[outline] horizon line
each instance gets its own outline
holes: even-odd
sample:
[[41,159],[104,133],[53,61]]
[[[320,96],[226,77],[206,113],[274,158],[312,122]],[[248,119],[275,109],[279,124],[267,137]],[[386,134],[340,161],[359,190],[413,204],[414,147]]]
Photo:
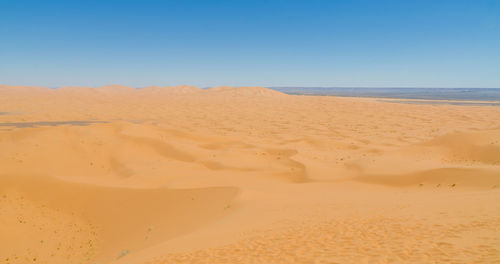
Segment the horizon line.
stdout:
[[202,89],[207,89],[217,87],[260,87],[272,89],[288,88],[325,89],[389,89],[500,89],[500,87],[440,87],[424,86],[426,87],[418,86],[288,86],[284,85],[274,86],[248,85],[226,85],[204,86],[191,85],[187,84],[165,85],[156,85],[136,86],[122,85],[124,84],[109,83],[111,84],[97,85],[65,85],[55,86],[33,85],[22,85],[0,84],[0,86],[9,86],[32,87],[43,87],[51,89],[56,89],[64,87],[84,87],[95,88],[115,85],[126,86],[131,88],[138,89],[154,86],[164,87],[187,86],[191,86],[196,87]]

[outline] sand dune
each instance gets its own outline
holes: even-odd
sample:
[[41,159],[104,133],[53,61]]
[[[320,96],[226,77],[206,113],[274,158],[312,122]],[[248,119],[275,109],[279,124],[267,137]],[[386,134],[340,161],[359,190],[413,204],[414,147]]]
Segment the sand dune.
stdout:
[[120,94],[121,93],[130,93],[135,91],[135,89],[131,87],[120,85],[113,84],[109,85],[102,86],[95,88],[97,92],[98,91],[104,93],[116,94],[116,93]]
[[500,108],[488,106],[424,105],[388,103],[370,99],[287,95],[261,87],[220,87],[201,89],[190,86],[132,88],[116,84],[96,88],[74,87],[57,88],[0,86],[0,263],[284,263],[494,263],[500,261]]
[[489,131],[469,133],[459,132],[438,137],[425,144],[426,146],[433,145],[443,149],[445,151],[444,156],[447,162],[465,163],[477,163],[493,165],[500,165],[500,138],[499,140],[500,130],[489,130]]
[[[444,135],[422,143],[403,148],[379,158],[378,160],[372,160],[356,167],[360,173],[359,180],[369,182],[394,185],[433,186],[472,187],[489,189],[499,186],[500,174],[500,148],[498,139],[500,135],[500,130],[495,129],[481,132],[456,132]],[[401,165],[388,168],[387,164],[392,161]]]
[[210,94],[216,94],[219,96],[244,97],[282,97],[287,95],[280,92],[265,88],[259,87],[229,87],[223,86],[221,87],[215,87],[207,89],[206,92]]
[[[3,212],[2,219],[7,224],[2,226],[2,245],[9,245],[10,251],[5,257],[20,262],[35,259],[37,263],[54,263],[51,261],[61,261],[80,262],[84,260],[109,260],[117,258],[129,252],[134,252],[189,231],[199,228],[225,214],[224,208],[228,206],[237,192],[236,188],[224,187],[216,188],[173,190],[163,189],[134,189],[102,187],[63,182],[38,175],[2,175],[0,188],[4,195],[2,203],[14,212]],[[67,219],[69,228],[73,233],[60,232],[57,221],[60,215]],[[29,252],[24,251],[25,246],[29,246]],[[79,224],[71,226],[71,222],[75,222]],[[14,240],[16,245],[9,244]],[[25,234],[21,238],[18,234]]]
[[149,96],[154,93],[154,94],[161,95],[182,95],[186,94],[197,93],[202,91],[201,89],[193,86],[183,85],[179,86],[169,86],[165,87],[155,86],[143,87],[145,88],[138,89],[138,93],[142,93]]

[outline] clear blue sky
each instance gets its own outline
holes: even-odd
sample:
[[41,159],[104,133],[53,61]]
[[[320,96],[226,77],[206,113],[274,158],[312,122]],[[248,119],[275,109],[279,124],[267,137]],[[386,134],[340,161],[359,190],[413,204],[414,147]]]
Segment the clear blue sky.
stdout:
[[73,0],[58,1],[44,0],[0,0],[0,84],[57,86],[72,85],[94,86],[116,83],[133,86],[190,84],[203,87],[220,85],[299,86],[424,87],[500,87],[500,0],[413,0],[365,0],[323,0],[270,0],[192,1],[188,0],[162,1],[143,0],[139,1]]

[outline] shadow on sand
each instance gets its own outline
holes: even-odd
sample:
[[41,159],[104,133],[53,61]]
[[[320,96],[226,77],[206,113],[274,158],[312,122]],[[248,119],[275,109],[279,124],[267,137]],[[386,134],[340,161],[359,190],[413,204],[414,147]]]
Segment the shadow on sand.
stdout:
[[39,122],[16,122],[0,123],[0,127],[7,127],[26,128],[30,127],[47,126],[53,126],[66,125],[85,126],[98,123],[109,123],[106,121],[43,121]]

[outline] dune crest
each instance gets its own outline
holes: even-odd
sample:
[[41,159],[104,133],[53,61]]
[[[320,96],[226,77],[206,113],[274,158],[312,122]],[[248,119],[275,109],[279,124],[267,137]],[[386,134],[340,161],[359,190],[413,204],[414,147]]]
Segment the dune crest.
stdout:
[[122,85],[114,84],[110,84],[112,85],[108,85],[102,86],[95,88],[97,91],[105,93],[119,93],[121,94],[126,93],[130,93],[135,91],[136,89],[134,88]]
[[146,95],[176,95],[189,94],[199,92],[202,90],[199,88],[194,86],[184,85],[180,85],[178,86],[167,86],[163,87],[159,86],[150,86],[139,89],[138,90],[139,93]]
[[206,89],[206,92],[213,95],[220,95],[236,97],[273,97],[271,98],[278,97],[283,97],[288,95],[277,91],[262,87],[239,87],[221,86],[219,87],[215,87]]

